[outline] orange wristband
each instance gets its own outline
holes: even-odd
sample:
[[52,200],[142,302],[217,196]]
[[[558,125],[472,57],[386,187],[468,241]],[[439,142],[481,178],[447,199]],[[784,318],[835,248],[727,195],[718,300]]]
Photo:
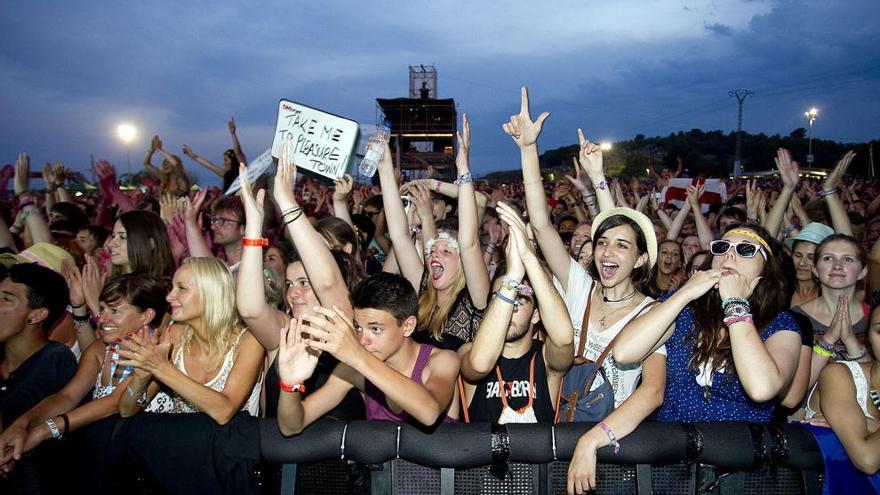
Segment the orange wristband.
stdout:
[[263,247],[269,245],[269,242],[267,238],[242,238],[242,245],[245,246]]
[[286,385],[283,381],[279,380],[279,386],[282,391],[289,393],[299,392],[300,393],[305,393],[306,389],[305,385],[301,384],[295,385]]

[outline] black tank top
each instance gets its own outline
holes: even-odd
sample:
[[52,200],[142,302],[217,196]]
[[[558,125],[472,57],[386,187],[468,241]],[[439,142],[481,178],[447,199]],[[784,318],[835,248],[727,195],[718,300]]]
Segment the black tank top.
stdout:
[[[335,419],[346,420],[356,420],[365,419],[365,412],[364,403],[360,394],[356,388],[352,388],[345,397],[327,416]],[[264,383],[266,393],[265,398],[266,407],[263,415],[268,418],[276,418],[280,393],[279,384],[280,377],[277,368],[277,353],[275,358],[267,371]],[[304,383],[307,391],[305,396],[315,391],[326,382],[338,362],[330,353],[322,353],[312,377]]]
[[[535,340],[529,352],[518,358],[510,359],[500,357],[498,362],[509,407],[516,410],[528,405],[530,366],[534,354],[534,388],[532,406],[538,423],[552,423],[554,419],[553,400],[550,396],[542,350],[543,342]],[[494,370],[476,384],[476,389],[468,407],[469,421],[474,422],[497,422],[502,412],[503,406],[500,394],[502,385],[499,384],[497,372]]]

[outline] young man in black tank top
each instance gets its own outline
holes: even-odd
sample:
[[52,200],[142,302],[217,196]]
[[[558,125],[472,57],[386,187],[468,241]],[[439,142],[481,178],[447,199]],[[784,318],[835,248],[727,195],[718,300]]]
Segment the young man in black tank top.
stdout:
[[[473,343],[464,344],[459,351],[468,421],[505,423],[518,422],[553,422],[555,401],[562,377],[571,365],[573,358],[573,328],[562,298],[556,290],[528,240],[523,222],[509,206],[499,202],[498,211],[500,219],[509,226],[509,239],[506,251],[506,272],[493,282],[494,295]],[[534,340],[535,324],[542,319],[546,333],[546,341]],[[527,274],[533,288],[522,282]]]
[[[368,419],[397,419],[431,427],[447,412],[453,397],[455,379],[459,370],[458,356],[453,352],[419,345],[410,337],[416,326],[418,303],[415,291],[404,277],[389,273],[381,273],[367,278],[354,289],[351,300],[354,311],[354,321],[349,320],[339,309],[316,308],[298,323],[292,320],[288,331],[282,331],[278,356],[278,365],[282,391],[278,405],[278,422],[281,433],[286,436],[295,435],[334,408],[353,387],[364,393]],[[313,374],[320,352],[329,352],[340,361],[324,385],[306,398],[302,399],[303,383]]]

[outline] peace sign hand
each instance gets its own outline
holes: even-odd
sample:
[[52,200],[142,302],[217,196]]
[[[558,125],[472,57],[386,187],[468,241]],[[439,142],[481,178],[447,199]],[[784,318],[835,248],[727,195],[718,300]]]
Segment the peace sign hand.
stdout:
[[511,136],[516,144],[521,148],[535,145],[541,132],[543,124],[546,119],[551,114],[548,112],[544,112],[538,116],[537,120],[533,121],[530,115],[529,104],[529,99],[527,89],[524,85],[521,89],[521,108],[520,113],[516,115],[512,115],[509,122],[502,125],[504,132]]

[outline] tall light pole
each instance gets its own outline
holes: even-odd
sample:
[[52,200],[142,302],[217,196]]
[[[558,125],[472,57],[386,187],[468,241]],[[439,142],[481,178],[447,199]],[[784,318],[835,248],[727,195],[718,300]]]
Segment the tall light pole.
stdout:
[[729,96],[736,97],[738,104],[738,122],[735,149],[734,177],[739,177],[741,172],[742,160],[742,127],[743,105],[746,98],[750,96],[754,96],[754,92],[747,89],[737,89],[728,92]]
[[809,124],[808,137],[808,154],[806,159],[808,166],[808,170],[812,171],[811,170],[814,159],[814,155],[812,153],[812,131],[814,123],[818,115],[818,108],[813,107],[804,114],[807,119]]
[[123,143],[125,147],[127,159],[127,172],[130,177],[131,173],[130,146],[137,134],[137,130],[132,124],[124,123],[117,126],[117,135]]

